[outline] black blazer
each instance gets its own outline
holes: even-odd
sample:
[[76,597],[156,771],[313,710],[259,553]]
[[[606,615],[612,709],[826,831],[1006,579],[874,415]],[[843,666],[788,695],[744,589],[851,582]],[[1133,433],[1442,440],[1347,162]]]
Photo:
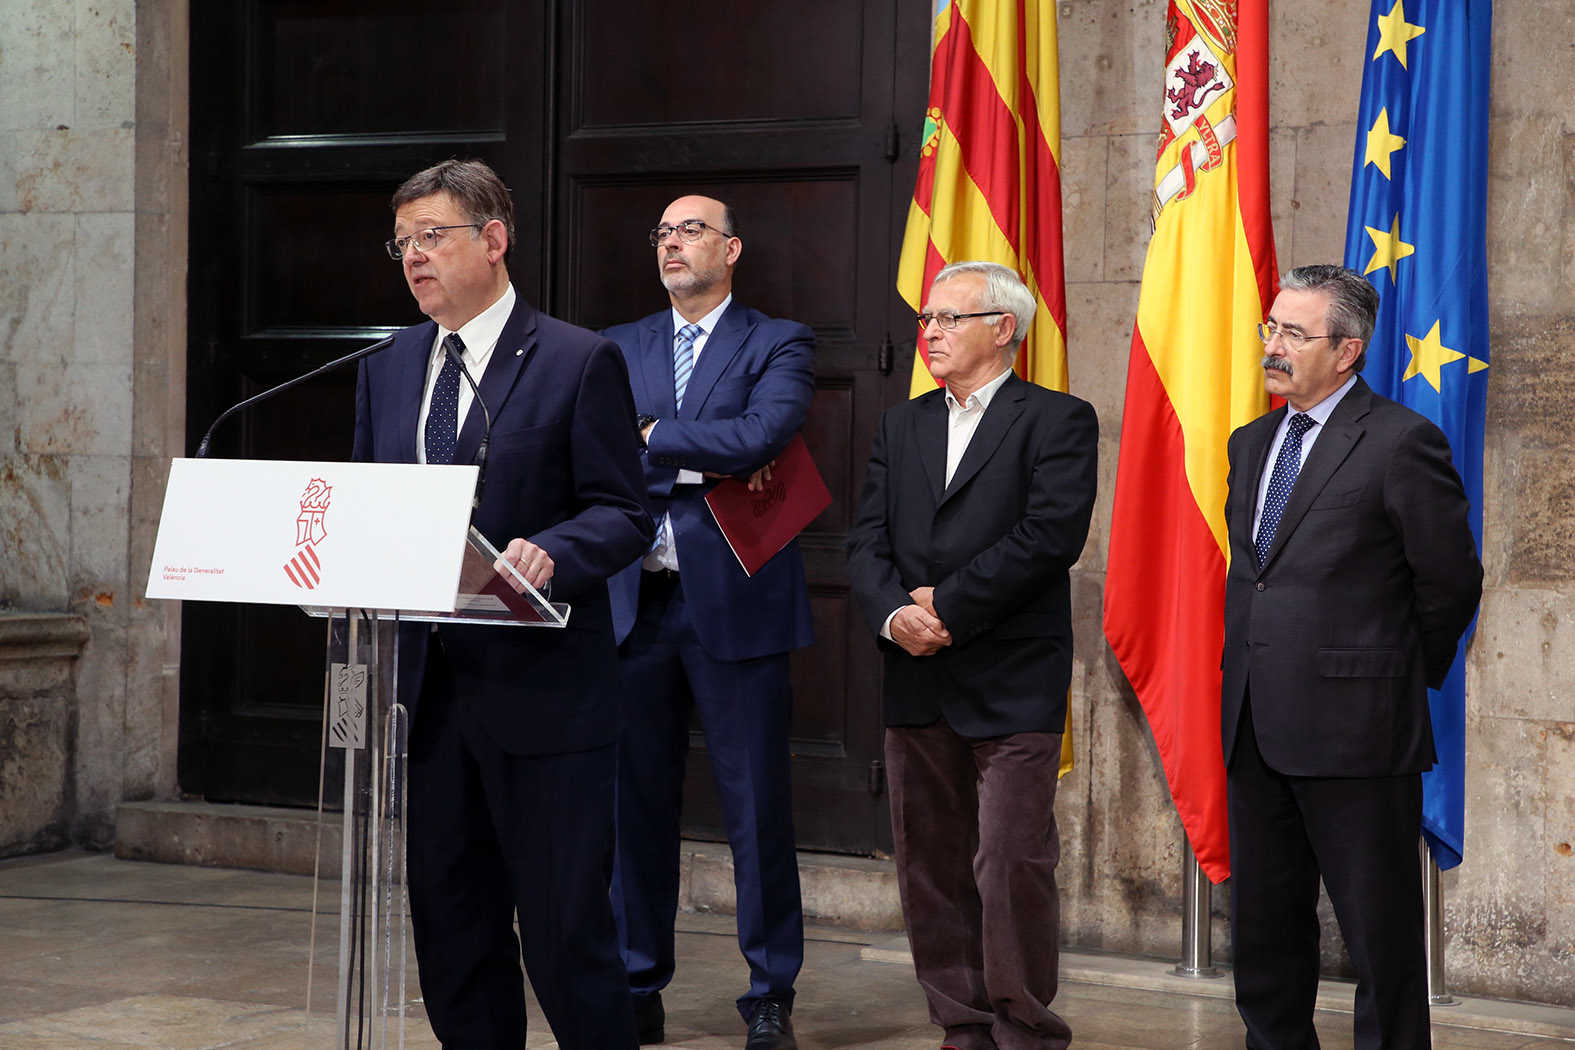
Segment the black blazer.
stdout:
[[[655,530],[643,506],[641,467],[627,374],[621,354],[612,342],[534,310],[521,296],[506,323],[478,386],[493,420],[484,491],[473,523],[499,547],[520,536],[543,547],[555,559],[551,598],[573,605],[567,629],[446,626],[439,629],[449,656],[478,687],[472,701],[504,749],[521,754],[569,752],[610,743],[616,735],[619,679],[605,579],[648,548]],[[437,328],[429,321],[400,331],[392,348],[364,360],[358,377],[354,459],[415,463],[418,417]],[[430,632],[425,624],[408,626],[400,635],[400,696],[415,717]],[[455,462],[471,463],[483,433],[482,412],[473,405],[459,432]]]
[[993,397],[949,486],[944,484],[948,415],[941,389],[895,406],[884,413],[873,446],[856,521],[847,543],[851,584],[866,619],[877,634],[891,611],[910,602],[910,590],[933,585],[936,610],[954,641],[933,656],[915,658],[885,639],[885,723],[896,726],[926,725],[942,716],[961,735],[986,738],[1020,731],[1063,731],[1072,663],[1069,570],[1084,549],[1096,490],[1098,426],[1093,406],[1077,398],[1030,384],[1012,375]]
[[1301,469],[1265,563],[1258,567],[1251,536],[1258,492],[1273,435],[1287,409],[1277,409],[1234,431],[1228,445],[1230,467],[1226,513],[1231,555],[1227,578],[1222,673],[1222,746],[1229,762],[1244,700],[1249,694],[1258,743],[1266,763],[1283,774],[1307,776],[1385,776],[1425,771],[1436,761],[1426,691],[1441,684],[1480,599],[1482,571],[1467,516],[1468,502],[1444,434],[1424,416],[1382,397],[1359,379],[1334,410]]

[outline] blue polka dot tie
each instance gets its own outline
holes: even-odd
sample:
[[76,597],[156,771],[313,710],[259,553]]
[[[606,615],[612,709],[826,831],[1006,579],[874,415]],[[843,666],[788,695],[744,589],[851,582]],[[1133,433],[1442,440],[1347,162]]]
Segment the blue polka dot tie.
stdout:
[[426,462],[430,464],[452,464],[455,458],[458,424],[458,398],[461,378],[458,360],[464,353],[464,345],[458,334],[451,334],[445,338],[445,344],[453,349],[454,355],[445,353],[444,361],[433,390],[424,431],[424,443]]
[[681,407],[694,365],[694,344],[697,337],[703,330],[699,324],[689,324],[678,330],[675,336],[674,352],[675,407]]
[[1284,510],[1300,469],[1303,436],[1316,422],[1306,413],[1297,413],[1290,418],[1287,433],[1278,453],[1266,495],[1255,543],[1255,548],[1259,565],[1263,564],[1272,545]]

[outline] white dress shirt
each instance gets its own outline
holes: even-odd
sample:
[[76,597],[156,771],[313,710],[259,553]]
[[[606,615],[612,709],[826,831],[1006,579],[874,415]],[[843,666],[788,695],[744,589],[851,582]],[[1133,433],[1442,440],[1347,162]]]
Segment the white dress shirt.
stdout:
[[[461,357],[468,373],[479,384],[498,340],[516,302],[516,294],[510,282],[499,299],[453,333],[440,325],[430,354],[424,392],[416,427],[416,454],[418,463],[426,463],[425,440],[426,423],[436,382],[447,355],[443,349],[443,342],[449,334],[458,334],[465,347]],[[456,437],[462,429],[474,397],[470,384],[461,377],[458,394]]]
[[[679,568],[670,515],[664,514],[658,525],[655,545],[642,563],[644,569],[652,572],[667,568],[677,572]],[[691,374],[691,384],[705,345],[732,301],[732,295],[728,294],[721,303],[696,322],[701,328],[693,343],[694,370]],[[675,484],[700,484],[705,480],[702,472],[680,468],[677,473]],[[675,336],[680,329],[691,323],[675,307],[671,310]],[[662,424],[659,420],[652,428],[651,433]]]
[[[1355,372],[1334,392],[1304,413],[1313,419],[1313,425],[1302,434],[1299,467],[1304,464],[1314,444],[1338,403],[1353,386],[1357,377]],[[1296,412],[1287,405],[1287,410],[1276,431],[1268,451],[1258,489],[1251,536],[1256,537],[1274,467],[1281,447],[1288,433],[1290,419]]]
[[[974,436],[991,400],[1012,373],[1011,367],[1006,367],[1000,374],[969,395],[963,402],[959,403],[948,386],[944,395],[948,411],[948,428],[945,473],[945,484],[949,486],[958,466]],[[890,624],[902,605],[888,614],[882,626],[881,637],[891,640]]]

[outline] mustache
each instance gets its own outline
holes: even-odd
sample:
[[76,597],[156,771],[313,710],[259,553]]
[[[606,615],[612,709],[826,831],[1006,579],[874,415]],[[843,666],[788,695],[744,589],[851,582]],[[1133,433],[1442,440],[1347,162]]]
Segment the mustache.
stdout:
[[1266,370],[1271,369],[1277,370],[1282,372],[1289,376],[1293,375],[1293,368],[1290,362],[1284,358],[1265,355],[1261,361],[1261,367]]

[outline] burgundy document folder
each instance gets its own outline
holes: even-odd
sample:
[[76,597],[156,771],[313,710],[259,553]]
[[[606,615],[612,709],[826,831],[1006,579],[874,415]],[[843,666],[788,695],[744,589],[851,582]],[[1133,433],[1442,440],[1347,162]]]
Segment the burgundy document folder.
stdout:
[[721,531],[746,574],[752,576],[830,504],[832,498],[800,434],[796,435],[775,461],[770,479],[759,492],[749,492],[746,482],[731,478],[721,481],[706,495],[706,501]]

